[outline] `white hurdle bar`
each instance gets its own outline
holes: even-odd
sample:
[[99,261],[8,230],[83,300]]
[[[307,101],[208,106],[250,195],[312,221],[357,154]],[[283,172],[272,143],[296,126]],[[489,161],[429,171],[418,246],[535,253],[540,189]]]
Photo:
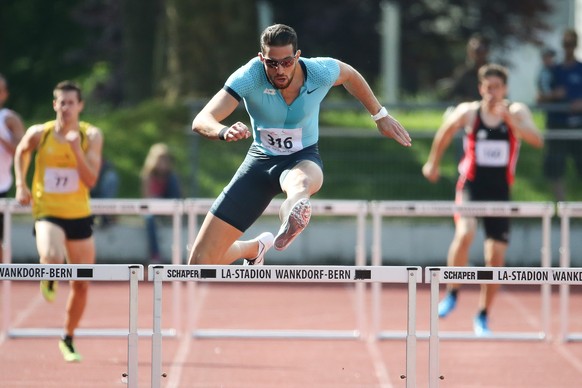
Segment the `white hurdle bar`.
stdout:
[[[420,267],[328,266],[295,266],[280,265],[249,267],[241,266],[219,266],[197,265],[172,266],[150,265],[148,269],[148,279],[154,282],[153,331],[152,338],[152,369],[151,384],[152,388],[159,388],[161,384],[161,378],[167,376],[162,371],[162,337],[161,333],[162,305],[162,285],[164,281],[219,282],[324,283],[407,283],[412,286],[408,289],[415,294],[417,279],[416,274],[420,272]],[[408,309],[408,330],[406,352],[406,388],[412,388],[416,386],[416,358],[415,309]],[[301,335],[294,337],[289,333],[284,338],[307,338]],[[273,337],[266,335],[262,338],[281,338],[276,332]],[[322,338],[323,333],[318,333],[313,338]]]
[[[559,202],[557,206],[557,210],[561,220],[560,268],[569,268],[571,264],[570,247],[570,218],[582,218],[582,202]],[[578,341],[582,340],[582,332],[569,332],[569,299],[570,295],[569,284],[560,284],[560,330],[562,342],[573,341]]]
[[[91,199],[91,206],[92,214],[97,215],[101,214],[110,215],[144,215],[148,214],[172,216],[173,227],[172,264],[181,264],[181,217],[183,213],[182,201],[178,200],[152,199],[137,200],[127,199]],[[61,331],[41,328],[12,330],[10,327],[11,285],[9,280],[3,282],[2,303],[3,316],[2,331],[12,336],[26,337],[31,336],[61,336]],[[19,205],[15,199],[0,199],[0,209],[4,214],[4,262],[9,265],[12,261],[12,214],[31,214],[31,207]],[[174,336],[181,321],[180,296],[179,284],[174,284],[173,327],[164,330],[164,335]],[[105,336],[110,337],[125,336],[126,332],[122,329],[112,328],[108,329],[79,329],[77,336]],[[138,330],[139,335],[147,336],[151,335],[151,330],[147,329]],[[31,232],[31,242],[33,237]]]
[[[76,280],[81,281],[129,281],[129,328],[126,332],[128,343],[128,349],[127,372],[122,376],[127,378],[128,386],[133,388],[137,387],[138,357],[138,331],[137,327],[138,311],[138,281],[144,280],[144,270],[142,265],[80,265],[66,264],[62,265],[54,264],[0,264],[0,280],[11,281],[38,281],[43,280],[66,281]],[[17,336],[16,329],[7,335]],[[83,330],[77,329],[76,334]]]
[[[543,268],[521,267],[427,267],[425,271],[425,282],[430,282],[431,295],[430,312],[429,370],[429,388],[437,388],[439,381],[445,377],[439,374],[439,352],[438,347],[440,335],[438,328],[438,322],[439,284],[443,283],[472,284],[497,284],[520,285],[582,285],[582,268]],[[480,337],[486,339],[492,339],[494,336]]]
[[[452,217],[457,213],[464,216],[491,217],[542,218],[541,267],[551,267],[551,219],[555,212],[554,204],[550,202],[535,203],[531,202],[474,202],[463,204],[457,204],[452,201],[375,201],[370,204],[370,209],[373,219],[372,266],[382,266],[382,218],[386,216],[393,217]],[[378,339],[402,338],[403,333],[391,331],[381,331],[380,326],[381,283],[372,285],[373,299],[374,326]],[[551,289],[549,284],[541,284],[541,303],[543,330],[544,335],[550,332],[550,307]],[[449,333],[440,337],[472,339],[477,337],[472,333]],[[523,339],[523,336],[512,333],[500,334],[495,336],[506,338],[511,337]],[[537,333],[532,336],[525,336],[538,340],[541,336]],[[427,333],[419,333],[419,338],[427,338]]]
[[[245,338],[287,338],[359,338],[362,332],[362,327],[366,325],[364,312],[365,296],[365,284],[357,281],[355,288],[356,307],[358,318],[358,328],[354,330],[317,331],[309,330],[283,331],[245,330],[199,329],[193,331],[192,335],[196,337],[209,338],[232,337]],[[356,227],[355,266],[362,266],[366,265],[366,219],[368,212],[368,202],[353,200],[327,200],[311,199],[312,215],[325,216],[344,216],[356,218]],[[194,199],[185,201],[184,210],[188,215],[188,225],[189,245],[193,245],[198,229],[197,217],[205,215],[210,209],[214,201],[213,199]],[[266,215],[277,215],[284,200],[276,199],[271,202],[262,214]],[[187,284],[188,295],[193,295],[195,285],[193,281]],[[194,314],[188,314],[189,318]],[[191,310],[191,303],[188,308]]]

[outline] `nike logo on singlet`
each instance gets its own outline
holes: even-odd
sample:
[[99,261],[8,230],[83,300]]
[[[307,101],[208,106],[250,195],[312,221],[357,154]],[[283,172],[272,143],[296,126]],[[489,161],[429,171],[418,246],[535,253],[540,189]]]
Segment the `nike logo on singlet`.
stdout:
[[309,90],[308,89],[307,94],[310,94],[317,90],[319,88],[316,88],[312,90]]

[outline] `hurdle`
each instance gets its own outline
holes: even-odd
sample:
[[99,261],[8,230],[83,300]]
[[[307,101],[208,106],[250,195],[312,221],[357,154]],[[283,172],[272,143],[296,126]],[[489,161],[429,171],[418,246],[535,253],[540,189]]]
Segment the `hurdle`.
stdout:
[[[582,218],[582,202],[559,202],[557,205],[557,211],[560,218],[561,241],[560,246],[560,268],[569,268],[571,264],[570,249],[570,218]],[[569,299],[570,295],[569,284],[560,284],[559,288],[560,302],[560,333],[562,342],[573,341],[578,341],[582,340],[582,332],[569,332]]]
[[[152,352],[152,363],[151,387],[156,388],[161,387],[161,378],[167,376],[162,371],[162,339],[161,330],[162,308],[162,283],[168,281],[211,282],[240,282],[323,283],[409,283],[410,300],[415,301],[417,279],[416,274],[420,271],[420,267],[360,266],[284,266],[280,265],[248,267],[241,266],[175,265],[168,266],[150,265],[148,269],[148,280],[154,282]],[[416,387],[416,356],[415,309],[407,309],[408,319],[406,342],[406,388]],[[306,338],[301,335],[293,337],[293,333],[286,333],[285,338]],[[322,338],[323,333],[317,333],[310,338]],[[266,335],[261,338],[281,338],[281,335],[270,336]]]
[[[474,202],[463,204],[457,204],[451,201],[375,201],[370,204],[370,209],[373,219],[372,266],[382,266],[382,220],[383,216],[400,217],[452,217],[456,213],[466,216],[489,217],[541,218],[542,223],[541,262],[541,267],[551,267],[551,219],[555,211],[554,204],[550,202]],[[545,338],[549,332],[550,322],[550,307],[551,289],[549,284],[541,284],[541,301],[542,333],[496,333],[493,337],[500,339],[528,339],[537,340]],[[372,285],[374,321],[375,331],[379,339],[385,339],[402,338],[403,333],[396,331],[381,331],[380,326],[380,320],[381,284]],[[473,332],[450,332],[441,334],[441,338],[462,339],[477,339]],[[419,332],[419,338],[427,338],[429,333]]]
[[[364,311],[365,283],[357,282],[355,286],[355,296],[359,327],[353,330],[331,330],[327,331],[307,330],[287,330],[283,331],[271,330],[243,330],[205,329],[197,329],[192,331],[193,337],[206,338],[218,338],[222,337],[235,338],[302,338],[311,339],[315,338],[356,339],[360,337],[362,332],[362,327],[366,324]],[[356,228],[355,265],[362,266],[366,264],[366,219],[368,212],[368,202],[353,200],[331,200],[311,199],[312,215],[325,216],[339,216],[356,217]],[[189,245],[193,244],[198,228],[197,217],[207,213],[214,201],[213,199],[189,199],[184,202],[184,210],[188,217],[188,227]],[[283,200],[275,199],[268,206],[262,214],[266,215],[278,215]],[[194,295],[195,282],[188,282],[187,287],[189,295]],[[189,318],[194,314],[188,314]],[[188,308],[191,310],[191,303]]]
[[9,281],[29,281],[52,280],[57,281],[64,280],[99,281],[129,281],[129,328],[126,332],[128,343],[128,352],[127,371],[123,377],[127,377],[128,387],[137,387],[138,355],[138,332],[137,328],[138,310],[138,282],[144,279],[143,265],[78,265],[72,264],[68,265],[48,264],[0,264],[0,280]]
[[[440,337],[438,327],[439,284],[444,283],[475,284],[537,285],[582,285],[582,268],[543,268],[521,267],[426,267],[425,272],[425,282],[430,283],[430,329],[429,352],[429,386],[433,388],[438,386],[438,382],[445,377],[439,375],[439,351],[438,346]],[[492,335],[485,338],[494,338]]]
[[[91,203],[92,214],[123,215],[140,215],[151,214],[173,216],[173,231],[172,262],[178,265],[181,261],[181,229],[182,201],[176,200],[149,199],[145,200],[115,199],[93,199]],[[11,286],[10,280],[5,280],[3,284],[2,300],[3,312],[2,332],[11,337],[38,337],[61,336],[61,329],[31,328],[14,329],[10,327]],[[5,234],[3,251],[5,264],[10,264],[12,260],[12,214],[31,214],[31,207],[23,206],[13,199],[0,199],[0,209],[4,214],[4,226]],[[114,328],[101,328],[97,329],[81,328],[77,330],[76,336],[93,336],[117,337],[126,335],[126,330]],[[163,331],[165,336],[175,336],[181,320],[181,311],[179,307],[180,299],[180,292],[179,285],[173,285],[174,291],[173,322],[174,326]],[[139,329],[137,333],[141,336],[151,336],[151,329]]]

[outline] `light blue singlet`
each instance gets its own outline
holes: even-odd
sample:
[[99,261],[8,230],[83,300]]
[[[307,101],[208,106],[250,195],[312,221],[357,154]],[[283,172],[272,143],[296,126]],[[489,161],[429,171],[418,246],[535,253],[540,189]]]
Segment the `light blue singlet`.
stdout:
[[289,106],[279,92],[269,81],[262,63],[257,56],[236,71],[227,79],[224,89],[236,99],[243,100],[247,111],[250,117],[255,145],[267,155],[288,155],[317,143],[319,134],[319,114],[320,104],[339,76],[340,70],[337,61],[331,58],[300,58],[299,63],[305,72],[305,81],[297,98]]

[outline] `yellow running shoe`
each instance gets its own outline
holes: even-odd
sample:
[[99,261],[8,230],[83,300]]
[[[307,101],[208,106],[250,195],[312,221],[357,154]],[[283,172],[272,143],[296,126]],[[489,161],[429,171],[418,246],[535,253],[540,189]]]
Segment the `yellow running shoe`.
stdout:
[[44,298],[47,302],[53,302],[56,298],[56,294],[57,284],[59,284],[55,281],[43,280],[40,282],[40,286],[41,292]]
[[59,342],[59,348],[62,354],[65,361],[68,362],[79,362],[82,360],[82,356],[78,353],[76,351],[73,345],[72,340],[62,339]]

